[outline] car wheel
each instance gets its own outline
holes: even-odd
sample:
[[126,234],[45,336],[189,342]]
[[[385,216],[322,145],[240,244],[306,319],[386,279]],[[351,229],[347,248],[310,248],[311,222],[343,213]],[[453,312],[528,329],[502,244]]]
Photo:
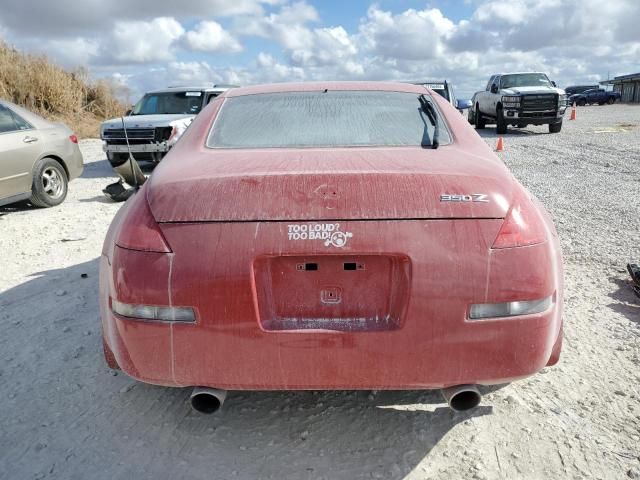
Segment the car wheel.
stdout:
[[558,133],[561,131],[562,125],[562,121],[558,122],[549,124],[549,133]]
[[580,99],[580,101],[579,99],[577,103],[578,105],[579,106],[585,106],[586,104],[586,100],[582,99]]
[[599,105],[601,106],[605,104],[605,102],[598,102],[598,106]]
[[65,170],[62,165],[55,160],[50,158],[45,158],[36,163],[32,185],[32,194],[29,201],[35,206],[40,207],[51,207],[59,205],[65,200],[68,189],[68,178]]
[[484,129],[486,125],[486,122],[481,113],[479,110],[479,106],[477,104],[476,106],[474,116],[474,121],[476,130],[477,129]]
[[498,108],[496,118],[496,132],[499,134],[505,134],[507,131],[507,125],[506,121],[504,117],[504,113],[502,108]]
[[609,105],[610,103],[610,105],[615,103],[615,99],[614,97],[610,97],[607,102]]

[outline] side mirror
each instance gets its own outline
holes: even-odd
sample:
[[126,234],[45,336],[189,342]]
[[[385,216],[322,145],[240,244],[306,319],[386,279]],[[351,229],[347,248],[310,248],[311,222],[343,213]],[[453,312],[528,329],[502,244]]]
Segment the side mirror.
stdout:
[[557,85],[555,81],[551,81],[552,86],[557,88]]
[[458,99],[457,102],[457,108],[458,110],[462,110],[466,109],[471,108],[472,104],[471,100],[465,99]]
[[498,93],[498,85],[496,84],[492,84],[490,91],[495,94]]

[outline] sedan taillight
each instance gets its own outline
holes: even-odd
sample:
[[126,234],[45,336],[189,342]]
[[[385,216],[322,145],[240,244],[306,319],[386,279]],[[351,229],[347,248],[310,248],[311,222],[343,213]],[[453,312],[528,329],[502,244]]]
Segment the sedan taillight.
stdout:
[[75,144],[78,144],[78,137],[74,134],[73,134],[69,136],[70,141]]
[[124,218],[115,242],[117,246],[131,250],[143,251],[147,252],[170,253],[171,251],[159,227],[152,214],[146,198],[146,191],[144,190],[138,192],[134,198],[129,201],[133,203]]
[[193,308],[189,307],[158,306],[144,305],[135,305],[123,303],[112,299],[111,303],[113,312],[121,316],[128,318],[146,320],[152,320],[170,322],[175,322],[192,323],[197,319]]
[[519,247],[543,243],[546,239],[546,229],[542,218],[535,205],[524,195],[514,199],[513,203],[492,246],[493,249],[497,249]]

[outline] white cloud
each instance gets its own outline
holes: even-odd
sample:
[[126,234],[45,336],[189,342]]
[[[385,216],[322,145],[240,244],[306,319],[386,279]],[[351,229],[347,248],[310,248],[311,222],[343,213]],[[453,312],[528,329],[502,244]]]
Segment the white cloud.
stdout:
[[167,65],[166,76],[171,79],[167,84],[180,85],[192,85],[210,83],[214,83],[214,73],[209,64],[205,62],[172,62]]
[[131,22],[118,22],[113,31],[109,48],[109,52],[115,60],[121,62],[140,63],[172,60],[174,58],[173,45],[185,32],[181,24],[172,17],[160,17],[148,22],[139,21]]
[[239,19],[236,29],[243,35],[252,35],[275,41],[286,49],[291,50],[302,49],[308,46],[312,40],[312,34],[306,24],[312,22],[316,22],[320,19],[318,13],[314,7],[303,1],[283,6],[278,13],[272,13],[268,16]]
[[160,86],[175,85],[196,85],[227,84],[244,85],[255,83],[254,72],[250,72],[244,68],[240,68],[228,67],[219,69],[212,67],[207,61],[194,61],[190,62],[171,62],[164,68],[155,73],[156,77],[161,80]]
[[123,74],[119,72],[115,72],[110,76],[110,80],[112,85],[117,88],[129,88],[129,81],[132,75]]
[[[598,0],[471,0],[474,10],[466,19],[454,20],[447,12],[448,2],[429,2],[425,8],[401,9],[401,2],[380,2],[363,11],[356,28],[347,28],[346,23],[325,24],[315,6],[321,0],[185,0],[180,4],[167,0],[138,0],[125,6],[124,0],[86,0],[82,9],[75,8],[72,0],[23,0],[3,5],[0,34],[19,48],[30,52],[47,53],[66,65],[88,64],[93,72],[108,77],[115,71],[128,75],[127,80],[135,91],[180,82],[209,82],[246,84],[259,82],[326,79],[416,80],[427,79],[453,81],[461,97],[482,88],[490,74],[501,71],[534,69],[546,71],[561,85],[588,81],[637,71],[640,46],[636,23],[640,15],[640,0],[618,0],[604,5]],[[244,48],[250,51],[236,57],[213,55],[239,53]],[[255,37],[264,43],[256,48]],[[191,28],[194,17],[200,22]]]
[[2,2],[2,19],[6,25],[26,36],[36,36],[45,35],[49,38],[83,34],[93,36],[98,30],[110,30],[115,23],[123,21],[146,21],[151,17],[173,17],[179,20],[198,18],[222,17],[244,15],[263,15],[265,6],[280,5],[284,0],[183,0],[179,2],[172,0],[83,0],[79,2],[75,0],[8,0]]
[[346,61],[357,54],[358,50],[353,40],[342,26],[330,28],[318,28],[310,32],[307,44],[291,51],[291,58],[294,63],[302,66],[306,65],[311,66],[328,65],[332,65]]
[[389,12],[385,12],[374,6],[369,9],[366,20],[360,26],[360,39],[369,50],[382,57],[389,58],[417,60],[426,60],[441,57],[445,50],[445,42],[455,31],[455,24],[443,15],[441,11],[435,8],[431,9],[419,10],[410,9],[400,14],[394,15]]
[[528,9],[523,1],[513,0],[499,0],[486,2],[474,12],[473,19],[479,22],[494,25],[502,24],[515,25],[523,22],[528,14]]
[[297,81],[301,81],[305,80],[305,72],[303,68],[293,66],[285,65],[276,61],[271,55],[262,52],[260,52],[256,60],[257,71],[253,79],[259,82],[276,82]]
[[236,53],[242,51],[243,49],[239,42],[227,31],[223,29],[221,25],[214,21],[204,21],[199,23],[193,31],[187,32],[184,38],[184,43],[189,49],[204,52],[213,52]]
[[99,46],[97,42],[80,37],[70,39],[57,39],[51,40],[49,47],[53,53],[52,56],[55,61],[65,65],[75,66],[88,64],[98,54]]
[[[354,38],[341,26],[312,28],[308,25],[319,22],[319,16],[314,7],[303,1],[282,7],[277,13],[273,13],[266,17],[245,19],[237,23],[236,30],[243,35],[251,35],[269,39],[282,47],[286,60],[291,66],[301,69],[304,77],[313,78],[324,75],[343,78],[362,75],[365,71],[356,58],[358,51]],[[257,64],[261,69],[268,65],[272,76],[286,80],[287,76],[294,78],[303,77],[297,69],[285,69],[286,65],[275,61],[271,55],[259,54]]]

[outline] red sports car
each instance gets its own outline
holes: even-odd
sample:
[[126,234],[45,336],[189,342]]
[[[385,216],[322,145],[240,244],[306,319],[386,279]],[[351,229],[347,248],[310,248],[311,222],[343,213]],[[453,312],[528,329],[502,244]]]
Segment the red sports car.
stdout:
[[514,177],[464,119],[446,100],[424,87],[398,83],[350,82],[269,85],[232,89],[214,100],[197,118],[147,182],[120,210],[109,229],[101,257],[100,300],[106,362],[145,383],[195,388],[191,402],[198,411],[211,412],[220,407],[228,390],[377,389],[442,389],[451,407],[460,410],[477,406],[481,397],[476,385],[499,384],[526,377],[558,361],[562,342],[563,269],[559,242],[553,223],[541,204]]

